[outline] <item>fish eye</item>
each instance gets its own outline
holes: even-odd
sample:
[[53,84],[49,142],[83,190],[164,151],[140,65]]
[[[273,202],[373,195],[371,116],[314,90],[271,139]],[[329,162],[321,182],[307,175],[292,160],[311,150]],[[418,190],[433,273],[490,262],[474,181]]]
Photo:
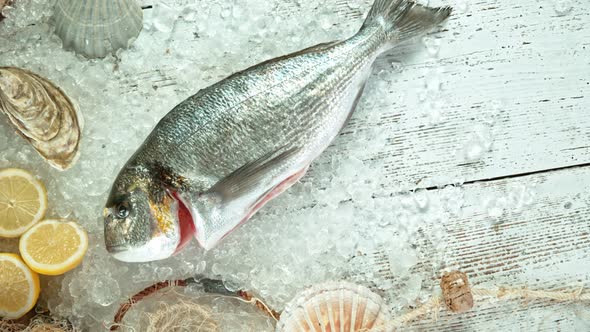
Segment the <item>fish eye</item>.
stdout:
[[118,205],[116,209],[117,217],[121,219],[127,218],[129,216],[130,208],[127,202],[123,202]]

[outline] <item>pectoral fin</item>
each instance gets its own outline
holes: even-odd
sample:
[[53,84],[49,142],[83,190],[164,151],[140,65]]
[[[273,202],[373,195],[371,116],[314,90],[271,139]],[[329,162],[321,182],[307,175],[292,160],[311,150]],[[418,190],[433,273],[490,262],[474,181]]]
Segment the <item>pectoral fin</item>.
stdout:
[[266,154],[257,159],[250,162],[237,169],[211,187],[205,194],[220,197],[224,202],[228,202],[250,191],[274,168],[285,162],[297,154],[302,149],[297,147],[286,149],[277,149]]

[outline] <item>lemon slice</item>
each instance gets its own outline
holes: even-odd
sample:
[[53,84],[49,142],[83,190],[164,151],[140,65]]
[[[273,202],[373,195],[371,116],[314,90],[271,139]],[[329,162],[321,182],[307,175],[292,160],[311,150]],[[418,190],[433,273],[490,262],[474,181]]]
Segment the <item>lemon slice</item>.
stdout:
[[57,220],[46,220],[38,223],[22,235],[19,242],[19,248],[22,258],[32,270],[45,275],[59,275],[73,269],[80,264],[87,250],[88,244],[87,234],[77,223]]
[[43,218],[47,207],[47,197],[45,187],[29,173],[20,169],[9,168],[0,170],[0,237],[17,237],[21,235],[33,225]]
[[37,301],[40,290],[39,276],[29,268],[21,259],[17,254],[0,253],[0,295],[0,317],[11,319],[17,319],[24,315],[33,308]]

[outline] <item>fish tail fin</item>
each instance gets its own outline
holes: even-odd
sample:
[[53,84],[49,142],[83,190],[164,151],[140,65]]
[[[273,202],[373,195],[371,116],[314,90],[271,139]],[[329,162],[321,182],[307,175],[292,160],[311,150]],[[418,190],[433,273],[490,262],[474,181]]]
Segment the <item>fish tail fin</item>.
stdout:
[[409,0],[375,0],[361,31],[369,27],[379,27],[384,28],[386,43],[398,42],[418,36],[427,32],[447,19],[451,13],[452,7],[440,7],[434,8],[421,5]]

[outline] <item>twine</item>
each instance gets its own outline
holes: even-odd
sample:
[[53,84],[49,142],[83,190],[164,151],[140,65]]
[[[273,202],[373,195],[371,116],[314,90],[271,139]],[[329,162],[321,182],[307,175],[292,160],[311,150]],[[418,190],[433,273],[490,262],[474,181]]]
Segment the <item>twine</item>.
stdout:
[[0,319],[0,332],[77,332],[78,330],[69,324],[68,321],[44,315],[38,315],[33,317],[27,325],[8,320]]
[[209,332],[221,332],[220,328],[213,317],[211,311],[199,305],[187,302],[182,301],[173,305],[161,304],[160,308],[155,314],[147,314],[149,319],[148,327],[146,331],[150,332],[171,331],[169,332],[182,331]]
[[23,331],[26,327],[26,325],[16,323],[2,319],[0,319],[0,332],[14,332]]
[[239,291],[239,296],[241,297],[237,299],[239,300],[246,303],[253,304],[259,309],[263,311],[277,322],[280,318],[280,313],[274,310],[273,310],[265,303],[260,299],[251,295],[251,294],[245,291]]
[[496,290],[480,288],[471,289],[473,294],[479,296],[485,296],[494,297],[500,299],[522,298],[527,299],[547,299],[561,302],[568,301],[590,301],[590,293],[582,294],[584,289],[582,286],[577,290],[568,292],[562,291],[531,290],[527,288],[513,288],[501,287]]
[[[121,323],[126,314],[130,309],[144,298],[165,288],[177,286],[183,287],[189,285],[192,278],[181,280],[170,280],[159,282],[148,287],[134,295],[121,305],[115,315],[113,323],[110,327],[104,326],[111,331],[116,331],[125,325]],[[246,303],[252,304],[276,321],[278,321],[281,314],[273,310],[260,299],[254,296],[250,292],[239,290],[236,297],[231,297]]]
[[162,289],[173,286],[186,286],[186,280],[169,280],[167,281],[159,282],[150,286],[139,292],[133,296],[120,306],[116,314],[115,313],[114,324],[110,325],[109,331],[117,331],[121,326],[121,322],[126,314],[133,306],[144,298]]
[[[590,293],[583,293],[583,287],[573,291],[556,291],[534,290],[523,288],[500,287],[496,289],[476,288],[471,289],[471,293],[475,296],[482,298],[487,297],[502,300],[518,299],[533,300],[551,300],[559,302],[581,302],[590,301]],[[382,325],[370,328],[363,329],[357,332],[373,332],[392,331],[395,327],[399,327],[424,315],[433,312],[435,321],[437,320],[439,311],[444,306],[445,298],[441,295],[433,297],[421,306],[393,319]]]

